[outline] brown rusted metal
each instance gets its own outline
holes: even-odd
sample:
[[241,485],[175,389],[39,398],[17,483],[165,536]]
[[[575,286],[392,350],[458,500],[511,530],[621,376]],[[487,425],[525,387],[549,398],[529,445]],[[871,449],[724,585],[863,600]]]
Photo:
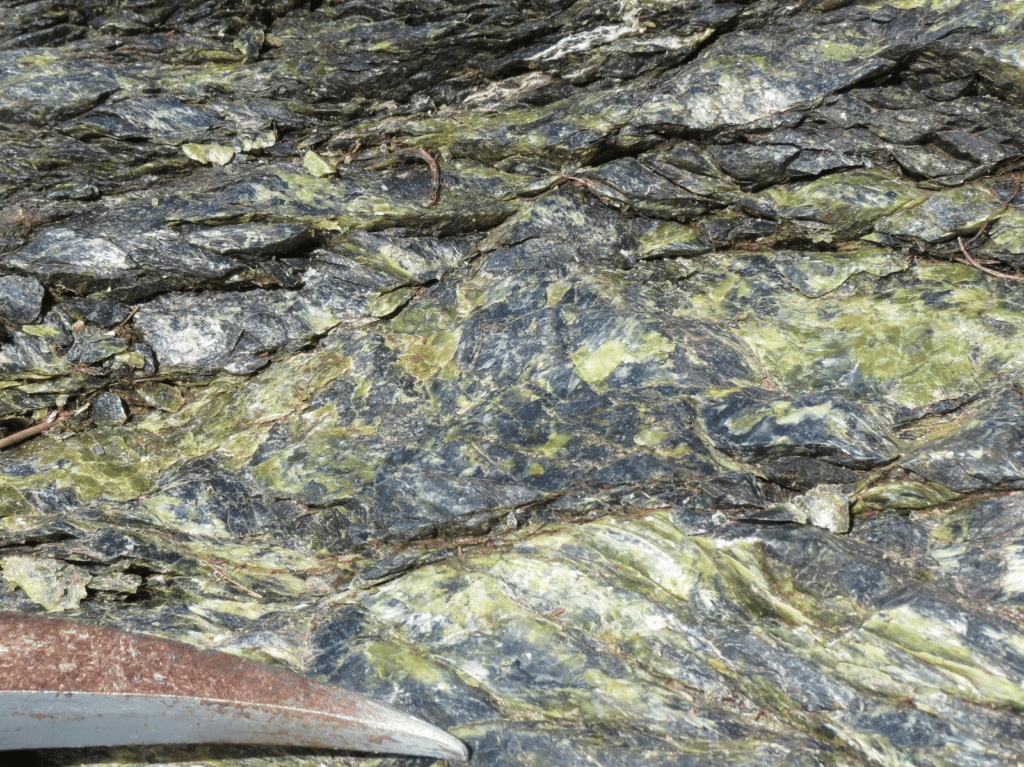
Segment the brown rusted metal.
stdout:
[[[17,705],[23,716],[25,707],[40,706],[39,718],[58,721],[64,708],[80,717],[83,700],[74,701],[75,696],[89,696],[89,700],[118,700],[112,711],[132,700],[148,705],[159,699],[164,715],[193,717],[212,715],[226,718],[223,728],[203,721],[199,738],[204,741],[280,743],[431,756],[465,761],[467,753],[463,743],[434,726],[362,696],[318,683],[296,674],[215,651],[198,649],[182,643],[78,622],[0,612],[0,709]],[[125,742],[169,742],[147,740],[144,734],[120,739],[111,733],[112,742],[103,742],[100,734],[79,745],[112,745]],[[3,726],[0,722],[0,749],[11,747],[2,742]],[[141,730],[147,725],[138,714]],[[188,741],[175,735],[174,742]],[[180,723],[188,731],[190,722]],[[106,727],[115,734],[118,727]]]
[[44,420],[12,434],[6,436],[0,439],[0,450],[19,443],[31,437],[44,432],[57,424],[59,420],[59,413],[53,412]]

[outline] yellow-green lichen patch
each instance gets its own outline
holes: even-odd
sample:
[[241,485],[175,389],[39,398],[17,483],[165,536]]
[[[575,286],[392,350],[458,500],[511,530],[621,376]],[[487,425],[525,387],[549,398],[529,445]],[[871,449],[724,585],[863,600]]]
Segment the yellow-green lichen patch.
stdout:
[[574,439],[575,435],[567,432],[559,432],[554,430],[549,433],[546,441],[540,445],[526,448],[531,449],[536,452],[549,458],[554,458]]
[[628,350],[625,344],[618,339],[608,339],[594,349],[580,349],[573,353],[572,359],[578,375],[592,386],[598,386],[621,364],[630,359]]
[[56,328],[49,325],[30,324],[22,326],[22,331],[30,336],[38,338],[55,340],[61,337],[60,331]]
[[561,303],[567,293],[573,288],[573,283],[569,281],[560,281],[549,284],[546,288],[547,298],[549,306],[555,306]]
[[662,444],[671,435],[667,430],[659,426],[651,425],[642,427],[633,438],[635,444],[650,447],[656,447]]

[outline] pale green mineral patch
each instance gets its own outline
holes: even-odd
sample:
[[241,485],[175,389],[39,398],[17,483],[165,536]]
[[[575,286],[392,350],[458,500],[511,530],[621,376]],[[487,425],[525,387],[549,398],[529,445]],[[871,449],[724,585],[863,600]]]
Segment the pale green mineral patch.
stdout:
[[182,150],[186,156],[193,160],[206,164],[221,165],[226,165],[234,159],[235,154],[233,149],[229,146],[214,144],[202,144],[188,143],[182,145]]
[[314,151],[311,150],[306,152],[303,158],[303,163],[305,168],[312,176],[319,177],[329,176],[335,174],[335,168]]
[[620,365],[633,362],[663,359],[675,349],[675,344],[656,331],[640,332],[634,327],[634,332],[624,341],[619,338],[610,338],[602,342],[595,348],[588,345],[578,349],[570,355],[579,377],[594,387],[600,387],[605,381]]
[[4,580],[21,588],[30,599],[51,612],[73,609],[87,596],[86,586],[89,581],[89,575],[84,569],[62,562],[25,556],[8,556],[0,560]]

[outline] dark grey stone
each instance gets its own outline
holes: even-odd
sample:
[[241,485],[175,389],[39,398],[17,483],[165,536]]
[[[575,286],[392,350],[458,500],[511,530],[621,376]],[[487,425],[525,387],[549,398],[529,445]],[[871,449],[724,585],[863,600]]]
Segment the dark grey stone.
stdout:
[[17,324],[26,324],[34,322],[40,318],[45,290],[38,281],[30,277],[22,277],[14,275],[0,277],[0,316]]
[[104,392],[97,396],[90,409],[90,414],[93,421],[97,426],[115,426],[123,424],[128,420],[128,415],[121,399],[116,395],[110,392]]

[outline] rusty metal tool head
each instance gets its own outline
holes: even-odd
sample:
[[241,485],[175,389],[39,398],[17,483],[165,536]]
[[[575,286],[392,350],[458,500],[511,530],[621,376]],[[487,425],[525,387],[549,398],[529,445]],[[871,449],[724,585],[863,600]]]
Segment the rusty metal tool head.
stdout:
[[215,651],[198,649],[182,643],[77,622],[0,612],[0,750],[69,747],[207,742],[293,745],[418,756],[467,761],[468,749],[460,740],[434,725],[363,696],[309,680],[299,675]]

